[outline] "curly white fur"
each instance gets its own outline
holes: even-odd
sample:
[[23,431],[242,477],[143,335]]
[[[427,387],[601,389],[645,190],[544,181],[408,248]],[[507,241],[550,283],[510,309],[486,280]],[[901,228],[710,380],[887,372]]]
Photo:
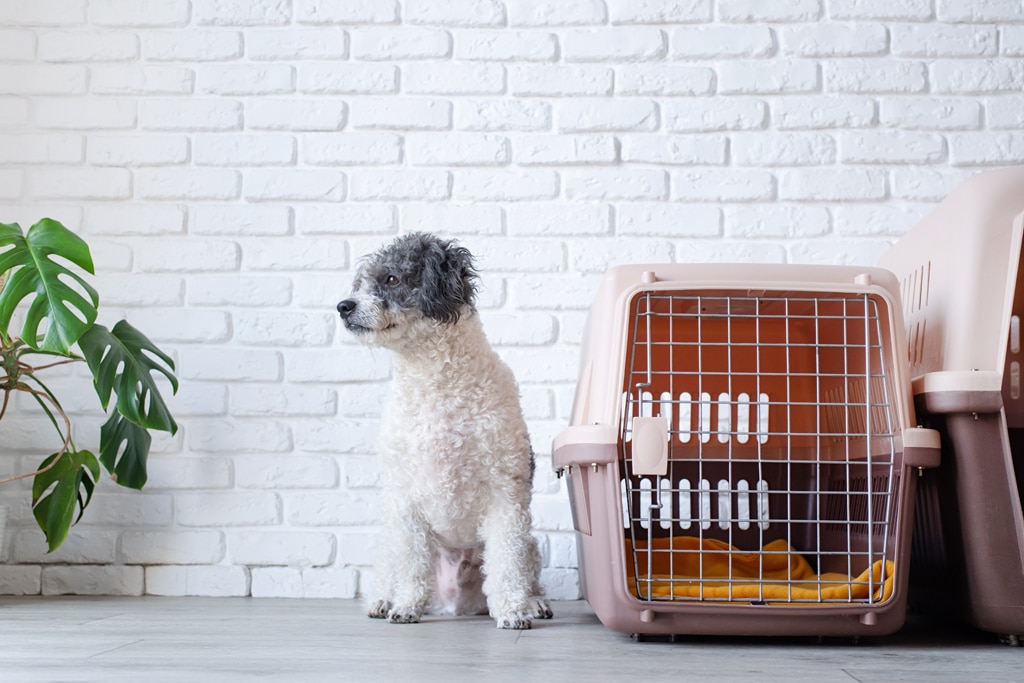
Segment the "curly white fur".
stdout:
[[[346,325],[364,343],[388,347],[394,352],[394,376],[382,420],[379,442],[384,494],[384,534],[377,572],[378,586],[370,601],[369,615],[398,623],[417,622],[425,611],[471,614],[488,610],[499,628],[530,629],[533,619],[552,616],[538,581],[540,561],[536,540],[531,534],[531,499],[533,456],[513,374],[488,344],[480,320],[472,306],[472,266],[468,252],[428,235],[406,236],[370,258],[357,275],[352,297],[338,305]],[[436,290],[427,279],[445,277],[451,286],[441,288],[452,302],[423,301],[424,291],[436,298]],[[439,245],[447,256],[443,266],[423,267],[420,250],[436,251]]]

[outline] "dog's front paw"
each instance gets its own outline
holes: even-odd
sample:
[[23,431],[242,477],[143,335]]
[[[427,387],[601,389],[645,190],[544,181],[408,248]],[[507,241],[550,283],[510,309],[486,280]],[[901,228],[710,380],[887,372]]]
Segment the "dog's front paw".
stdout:
[[533,597],[528,602],[530,615],[534,618],[545,619],[549,619],[553,617],[553,612],[547,600],[541,597]]
[[368,616],[372,618],[387,618],[388,614],[391,609],[391,602],[388,600],[383,599],[373,602],[368,611]]
[[529,614],[522,612],[509,612],[495,616],[498,629],[503,629],[527,630],[532,628],[532,620]]
[[387,619],[389,623],[398,624],[418,623],[422,615],[422,610],[410,607],[394,607],[387,612]]

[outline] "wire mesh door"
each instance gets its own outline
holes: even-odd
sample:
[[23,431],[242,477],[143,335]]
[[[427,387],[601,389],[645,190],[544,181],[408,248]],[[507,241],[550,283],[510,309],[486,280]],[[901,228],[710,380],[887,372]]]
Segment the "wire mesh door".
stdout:
[[[725,291],[693,293],[644,292],[632,299],[622,402],[622,509],[629,581],[640,599],[745,602],[880,602],[889,598],[892,586],[899,466],[897,415],[891,400],[891,350],[883,334],[883,301],[870,295],[839,293],[735,293]],[[635,417],[665,417],[669,464],[664,476],[635,474],[632,459],[632,428]]]

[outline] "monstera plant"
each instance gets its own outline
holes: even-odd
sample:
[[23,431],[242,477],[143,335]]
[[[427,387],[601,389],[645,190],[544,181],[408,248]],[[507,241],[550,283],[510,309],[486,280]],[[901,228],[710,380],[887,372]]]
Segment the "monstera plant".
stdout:
[[[177,427],[159,390],[157,379],[161,374],[175,393],[177,389],[173,360],[123,319],[110,329],[96,322],[99,296],[85,276],[95,274],[92,257],[86,242],[57,221],[44,218],[24,233],[18,224],[0,224],[0,421],[7,415],[14,395],[21,391],[46,417],[54,430],[50,437],[57,450],[43,460],[35,471],[4,479],[0,483],[32,477],[32,510],[52,553],[65,540],[72,524],[78,521],[90,501],[103,466],[120,485],[140,490],[147,480],[147,459],[152,439],[149,430],[176,433]],[[91,374],[100,405],[109,414],[99,433],[98,454],[78,446],[72,436],[71,422],[56,395],[40,377],[48,368],[84,360]],[[7,450],[0,440],[0,453]]]

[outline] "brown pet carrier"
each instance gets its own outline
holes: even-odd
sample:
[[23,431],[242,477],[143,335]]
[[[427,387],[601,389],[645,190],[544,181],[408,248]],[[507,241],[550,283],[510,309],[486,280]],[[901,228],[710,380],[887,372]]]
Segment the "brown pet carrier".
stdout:
[[1024,167],[983,173],[964,183],[883,256],[882,265],[901,277],[914,394],[919,418],[942,433],[943,466],[923,478],[919,491],[912,578],[912,603],[927,608],[951,609],[976,627],[996,633],[1016,644],[1024,633],[1024,521],[1020,502],[1024,485],[1024,411],[1021,322],[1024,311],[1024,274],[1020,267],[1024,210]]
[[915,426],[897,281],[889,271],[869,268],[797,266],[648,265],[612,268],[604,278],[588,318],[571,424],[554,439],[554,466],[568,477],[584,595],[601,621],[611,629],[634,634],[837,635],[889,634],[904,623],[914,495],[919,469],[938,465],[938,434]]

